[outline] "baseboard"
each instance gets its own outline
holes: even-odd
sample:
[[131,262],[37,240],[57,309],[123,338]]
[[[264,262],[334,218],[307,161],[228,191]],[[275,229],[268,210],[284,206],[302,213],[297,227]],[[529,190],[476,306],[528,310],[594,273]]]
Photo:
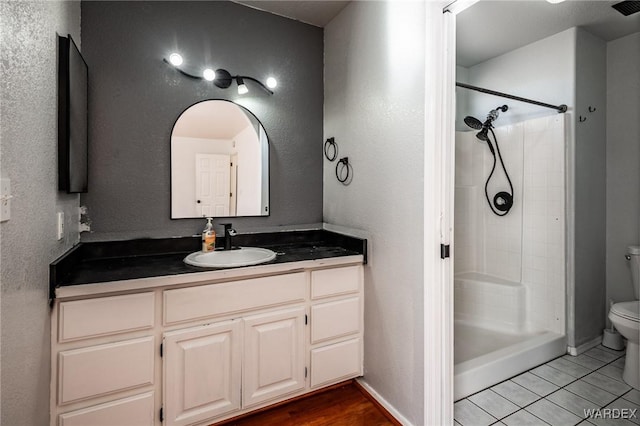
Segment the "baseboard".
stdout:
[[387,401],[367,383],[361,378],[356,378],[354,383],[368,399],[370,399],[373,403],[377,405],[390,421],[397,425],[409,426],[413,426],[411,422],[410,422],[401,414]]
[[568,346],[567,351],[570,355],[575,356],[585,352],[590,349],[601,344],[602,340],[602,335],[600,335],[595,338],[577,347]]

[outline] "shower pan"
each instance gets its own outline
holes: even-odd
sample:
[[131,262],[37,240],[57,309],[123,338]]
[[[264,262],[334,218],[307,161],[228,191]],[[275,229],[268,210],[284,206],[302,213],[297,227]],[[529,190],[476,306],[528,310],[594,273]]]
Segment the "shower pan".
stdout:
[[565,322],[564,141],[565,116],[561,114],[528,120],[520,123],[501,125],[499,116],[509,112],[509,107],[505,105],[490,111],[483,122],[469,115],[463,120],[470,130],[456,132],[456,159],[454,233],[455,244],[454,267],[454,350],[454,396],[457,400],[528,370],[566,352]]

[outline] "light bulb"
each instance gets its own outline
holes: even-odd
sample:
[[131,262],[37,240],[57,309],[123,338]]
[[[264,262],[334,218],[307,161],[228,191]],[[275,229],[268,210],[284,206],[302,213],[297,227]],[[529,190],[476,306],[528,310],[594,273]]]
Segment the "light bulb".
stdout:
[[560,3],[566,0],[548,0],[546,1],[552,4],[555,4]]
[[236,80],[236,81],[238,85],[238,94],[242,95],[248,93],[248,91],[249,91],[247,87],[244,83],[243,79],[241,77],[237,77]]
[[172,53],[169,57],[169,62],[174,66],[179,66],[183,63],[183,59],[181,55],[177,53]]
[[203,71],[203,75],[204,79],[208,81],[212,81],[214,80],[216,76],[215,71],[209,68],[208,68]]
[[272,89],[276,87],[277,85],[277,80],[273,77],[268,77],[266,81],[266,84],[268,88]]

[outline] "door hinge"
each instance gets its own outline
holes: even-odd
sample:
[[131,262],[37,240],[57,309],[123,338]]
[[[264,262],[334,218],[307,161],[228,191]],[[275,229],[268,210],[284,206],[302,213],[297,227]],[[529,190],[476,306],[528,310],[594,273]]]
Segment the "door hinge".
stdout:
[[163,422],[164,420],[163,407],[160,408],[159,416],[160,422]]
[[441,244],[440,247],[440,255],[441,259],[445,259],[450,257],[450,245]]
[[160,346],[160,356],[163,357],[163,343],[161,343]]
[[308,369],[306,366],[304,372],[304,377],[307,378],[308,373]]
[[309,315],[305,314],[305,325],[309,324],[308,323],[308,316]]

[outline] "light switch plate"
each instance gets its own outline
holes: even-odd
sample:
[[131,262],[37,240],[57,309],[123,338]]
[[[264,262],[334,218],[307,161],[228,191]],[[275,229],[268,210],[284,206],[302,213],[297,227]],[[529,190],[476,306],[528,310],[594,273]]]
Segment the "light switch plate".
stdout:
[[10,179],[0,179],[0,222],[4,222],[10,220],[11,204],[11,192]]

